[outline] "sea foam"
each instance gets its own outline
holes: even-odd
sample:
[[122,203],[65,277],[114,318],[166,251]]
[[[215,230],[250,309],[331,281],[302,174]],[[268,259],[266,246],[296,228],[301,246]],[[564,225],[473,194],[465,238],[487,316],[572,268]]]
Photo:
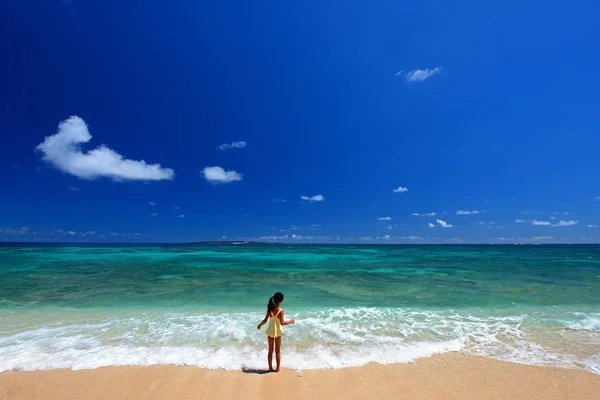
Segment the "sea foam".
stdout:
[[[191,365],[204,368],[233,370],[264,366],[266,357],[266,340],[264,332],[255,329],[264,314],[252,313],[181,313],[152,311],[139,313],[97,314],[64,313],[49,316],[39,323],[0,332],[0,371],[16,369],[31,370],[63,368],[86,369],[108,366],[129,365],[143,366],[160,364]],[[283,349],[284,366],[294,369],[316,369],[354,367],[373,362],[384,364],[409,362],[436,354],[457,351],[528,364],[581,367],[596,373],[600,370],[600,358],[593,356],[580,360],[571,354],[558,352],[533,341],[526,326],[536,324],[530,315],[487,315],[454,311],[363,308],[317,309],[292,313],[298,323],[286,327]],[[593,315],[588,319],[579,317],[587,327],[594,328]],[[10,325],[12,316],[1,318],[6,327]]]

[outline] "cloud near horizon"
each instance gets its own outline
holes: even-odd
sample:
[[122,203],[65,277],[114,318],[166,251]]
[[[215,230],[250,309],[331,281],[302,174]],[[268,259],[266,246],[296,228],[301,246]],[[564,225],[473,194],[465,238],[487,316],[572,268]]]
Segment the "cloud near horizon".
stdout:
[[325,200],[324,196],[320,194],[316,194],[318,195],[310,196],[304,195],[300,196],[301,200],[311,202],[320,202]]
[[430,69],[426,68],[427,69],[414,69],[408,72],[404,72],[404,69],[396,73],[396,76],[404,76],[407,82],[411,83],[416,82],[421,82],[441,72],[442,67],[438,67]]
[[43,154],[42,159],[61,171],[83,179],[91,180],[103,177],[117,181],[136,180],[146,181],[155,180],[172,180],[175,174],[171,168],[162,168],[160,164],[148,164],[143,160],[129,160],[106,146],[102,145],[86,153],[81,150],[80,145],[89,142],[92,137],[84,120],[77,116],[73,116],[59,123],[57,133],[46,137],[44,141],[35,148]]
[[219,150],[236,149],[241,149],[246,147],[247,145],[248,144],[244,141],[237,141],[239,142],[235,142],[222,144],[219,146],[218,147]]
[[201,172],[204,176],[207,181],[214,184],[226,183],[230,183],[236,181],[242,181],[243,175],[233,170],[226,171],[222,168],[218,166],[213,166],[211,167],[205,167]]
[[530,239],[534,241],[548,240],[552,240],[554,238],[550,236],[534,236]]

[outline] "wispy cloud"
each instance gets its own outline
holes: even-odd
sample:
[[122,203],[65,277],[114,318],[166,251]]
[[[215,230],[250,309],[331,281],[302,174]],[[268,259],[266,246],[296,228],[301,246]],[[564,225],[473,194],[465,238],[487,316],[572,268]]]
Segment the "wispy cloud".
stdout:
[[439,219],[437,219],[437,222],[441,227],[446,228],[451,228],[454,226],[448,223],[443,220]]
[[167,168],[163,168],[158,164],[148,164],[143,160],[139,161],[126,159],[121,155],[104,145],[85,153],[81,150],[80,145],[89,142],[92,137],[85,122],[79,116],[73,116],[59,124],[57,133],[48,137],[36,147],[43,155],[44,160],[63,172],[73,175],[82,179],[92,179],[104,177],[117,181],[132,180],[170,180],[174,178],[174,170]]
[[186,215],[182,214],[181,214],[176,218],[186,218]]
[[402,193],[407,192],[410,190],[406,187],[399,186],[398,188],[393,189],[393,192],[396,193]]
[[84,236],[91,236],[96,235],[96,231],[87,231],[81,234]]
[[532,223],[532,225],[537,226],[550,226],[553,224],[549,221],[537,220],[533,220]]
[[469,210],[457,210],[456,213],[458,215],[476,215],[481,213],[481,211],[477,210],[467,211]]
[[431,228],[435,228],[436,226],[436,225],[430,222],[429,224],[428,222],[428,227]]
[[554,227],[562,227],[571,226],[575,225],[579,223],[579,221],[573,220],[564,221],[566,220],[560,220],[559,222],[552,225]]
[[394,227],[398,225],[396,224],[390,224],[385,228],[388,230],[392,230],[393,228]]
[[173,206],[174,211],[175,210],[179,210],[181,208],[178,206]]
[[387,216],[383,217],[380,217],[376,220],[381,221],[391,221],[392,219],[391,217]]
[[425,80],[436,74],[440,73],[442,69],[441,67],[437,67],[432,69],[414,69],[408,72],[402,70],[396,73],[396,76],[404,76],[407,82],[413,83],[414,82],[420,82]]
[[19,228],[4,227],[0,227],[0,233],[4,234],[13,235],[18,235],[27,233],[31,230],[30,229],[29,227],[24,226]]
[[554,238],[550,236],[534,236],[530,238],[533,241],[538,241],[551,240]]
[[521,219],[515,219],[514,223],[525,223],[528,221]]
[[431,217],[436,216],[436,214],[435,212],[431,212],[429,213],[422,213],[424,214],[418,213],[412,213],[411,216],[426,217]]
[[245,148],[247,145],[248,144],[244,141],[237,141],[239,142],[235,142],[222,144],[219,146],[218,145],[218,149],[222,150],[233,149],[238,149]]
[[316,194],[318,195],[311,196],[303,195],[299,198],[301,198],[301,200],[311,202],[320,202],[325,200],[324,196],[320,194]]
[[74,187],[68,187],[68,190],[74,192],[78,192],[79,190],[78,188]]
[[213,166],[211,167],[205,167],[201,172],[204,176],[207,181],[211,183],[216,184],[230,183],[236,181],[242,181],[243,175],[233,170],[226,171],[222,168],[218,166]]
[[594,199],[596,200],[600,200],[600,196],[598,196]]
[[59,229],[55,231],[60,234],[69,235],[73,236],[77,234],[77,232],[69,230],[70,231],[61,230],[63,229]]
[[598,228],[598,225],[594,224],[589,224],[585,227],[592,228]]
[[158,204],[156,203],[157,202],[151,201],[147,203],[151,206],[155,206]]
[[418,236],[411,235],[409,236],[402,237],[399,239],[413,241],[422,240],[422,238]]
[[158,213],[152,213],[151,216],[154,217],[158,215]]
[[287,201],[286,199],[276,198],[278,199],[273,199],[273,202],[280,203],[286,203]]

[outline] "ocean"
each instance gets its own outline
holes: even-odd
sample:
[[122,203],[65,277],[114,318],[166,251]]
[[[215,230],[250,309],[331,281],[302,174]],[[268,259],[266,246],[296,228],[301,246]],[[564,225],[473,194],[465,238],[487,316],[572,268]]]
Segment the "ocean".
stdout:
[[0,245],[0,371],[64,368],[83,369],[106,366],[170,364],[229,369],[266,367],[266,335],[255,328],[265,315],[267,300],[277,291],[283,292],[286,318],[296,318],[296,324],[287,326],[282,348],[282,366],[294,369],[344,368],[372,363],[403,363],[445,352],[460,352],[527,364],[578,368],[600,374],[600,246],[587,245],[555,246],[429,245],[425,246],[309,245],[206,246],[178,245],[119,246],[97,245],[52,246]]

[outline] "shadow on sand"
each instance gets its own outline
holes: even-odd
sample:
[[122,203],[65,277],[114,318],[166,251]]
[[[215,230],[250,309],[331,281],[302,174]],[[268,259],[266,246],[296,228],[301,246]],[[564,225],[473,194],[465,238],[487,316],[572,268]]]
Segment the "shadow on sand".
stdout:
[[269,370],[265,369],[256,369],[248,368],[244,368],[243,367],[242,372],[249,374],[259,374],[257,375],[268,374],[269,372]]

